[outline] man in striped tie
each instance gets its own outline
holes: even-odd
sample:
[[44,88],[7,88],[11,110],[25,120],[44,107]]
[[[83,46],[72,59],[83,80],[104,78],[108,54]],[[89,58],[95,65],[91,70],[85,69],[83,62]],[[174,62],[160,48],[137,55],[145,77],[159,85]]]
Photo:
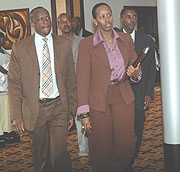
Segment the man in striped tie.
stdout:
[[70,172],[72,171],[70,158],[66,146],[66,135],[68,127],[68,118],[76,113],[76,83],[74,66],[73,61],[71,44],[68,40],[60,36],[55,35],[51,33],[51,22],[49,13],[44,7],[37,7],[30,12],[31,26],[35,29],[35,34],[25,39],[20,41],[13,45],[8,75],[10,106],[10,113],[14,131],[15,131],[22,137],[25,130],[27,131],[32,140],[32,153],[34,164],[35,172]]

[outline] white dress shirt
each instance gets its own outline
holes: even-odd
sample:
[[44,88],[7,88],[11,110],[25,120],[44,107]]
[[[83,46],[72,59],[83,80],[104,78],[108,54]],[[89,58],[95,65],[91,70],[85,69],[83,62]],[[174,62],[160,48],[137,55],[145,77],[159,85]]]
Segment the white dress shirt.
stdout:
[[[133,40],[134,43],[135,41],[135,30],[133,30],[133,31],[130,35]],[[123,31],[125,33],[127,33],[124,28]]]
[[[45,42],[43,40],[44,37],[43,37],[37,33],[35,31],[35,43],[38,59],[40,71],[40,84],[39,95],[40,99],[47,98],[47,97],[46,96],[42,91],[42,59],[43,53],[42,55],[43,49],[43,47]],[[54,91],[48,98],[57,98],[55,97],[59,96],[59,92],[57,87],[55,71],[54,60],[54,56],[53,39],[51,33],[50,33],[45,37],[48,38],[47,42],[50,54],[51,62],[52,73],[53,81],[53,89]]]

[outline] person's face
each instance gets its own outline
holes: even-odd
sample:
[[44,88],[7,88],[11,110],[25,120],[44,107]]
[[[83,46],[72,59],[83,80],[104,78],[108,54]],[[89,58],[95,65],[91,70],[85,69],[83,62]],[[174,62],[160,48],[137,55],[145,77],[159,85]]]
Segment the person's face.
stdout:
[[73,30],[79,29],[81,27],[79,21],[78,23],[78,19],[74,18],[72,18],[72,26]]
[[123,28],[129,33],[131,33],[134,29],[136,25],[137,21],[137,13],[133,10],[126,10],[125,13],[121,19],[120,17],[120,21]]
[[33,19],[31,23],[31,26],[34,27],[35,31],[40,35],[44,37],[45,37],[50,33],[51,29],[51,23],[50,16],[48,11],[44,9],[37,9],[35,12],[34,17],[33,15]]
[[70,33],[72,30],[72,25],[70,17],[66,15],[64,15],[60,16],[60,18],[58,20],[58,27],[62,32],[63,33]]
[[103,5],[99,7],[96,10],[96,19],[93,20],[94,24],[97,25],[100,30],[104,32],[108,32],[112,31],[113,25],[113,19],[111,10],[105,5]]

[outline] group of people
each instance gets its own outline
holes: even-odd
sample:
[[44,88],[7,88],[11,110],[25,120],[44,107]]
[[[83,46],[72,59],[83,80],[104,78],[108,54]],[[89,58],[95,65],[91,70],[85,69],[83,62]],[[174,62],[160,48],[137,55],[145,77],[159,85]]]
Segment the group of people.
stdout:
[[[113,20],[112,11],[109,5],[105,3],[97,3],[92,10],[93,22],[97,27],[95,33],[83,39],[83,30],[75,29],[76,18],[72,20],[68,14],[63,13],[58,16],[57,24],[62,33],[61,37],[51,33],[51,21],[49,13],[45,8],[41,7],[34,8],[30,13],[31,26],[35,29],[35,33],[31,36],[14,44],[12,50],[8,74],[8,85],[10,104],[10,112],[13,129],[22,137],[25,130],[27,130],[32,140],[32,154],[34,166],[36,172],[72,172],[72,167],[70,157],[66,145],[66,133],[73,123],[73,116],[75,119],[78,135],[79,151],[79,156],[87,156],[90,154],[93,172],[129,172],[133,171],[132,165],[138,153],[141,141],[145,117],[144,113],[149,106],[153,97],[153,91],[156,72],[154,54],[153,42],[151,38],[142,33],[135,31],[137,19],[137,14],[134,9],[124,8],[120,14],[121,30],[117,31],[113,30]],[[149,51],[141,63],[138,63],[135,67],[133,64],[142,53],[145,47],[149,47]]]

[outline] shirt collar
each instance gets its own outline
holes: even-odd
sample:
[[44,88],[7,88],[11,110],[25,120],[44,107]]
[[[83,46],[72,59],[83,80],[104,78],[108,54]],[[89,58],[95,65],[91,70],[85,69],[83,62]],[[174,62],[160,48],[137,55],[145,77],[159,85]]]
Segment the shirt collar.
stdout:
[[[132,33],[130,35],[133,40],[134,43],[135,41],[135,28]],[[124,31],[122,32],[127,33],[125,29],[122,30]]]
[[82,38],[83,30],[82,28],[79,33],[79,37],[80,35]]
[[[36,32],[35,33],[35,38],[37,38],[37,40],[41,41],[44,37],[42,36]],[[49,39],[48,40],[48,41],[52,39],[52,34],[50,33],[45,37]]]
[[[94,33],[93,42],[93,46],[95,46],[102,42],[106,42],[102,35],[100,31],[100,29],[96,29],[98,30]],[[119,39],[123,40],[117,32],[113,29],[112,29],[114,37],[114,40]]]

